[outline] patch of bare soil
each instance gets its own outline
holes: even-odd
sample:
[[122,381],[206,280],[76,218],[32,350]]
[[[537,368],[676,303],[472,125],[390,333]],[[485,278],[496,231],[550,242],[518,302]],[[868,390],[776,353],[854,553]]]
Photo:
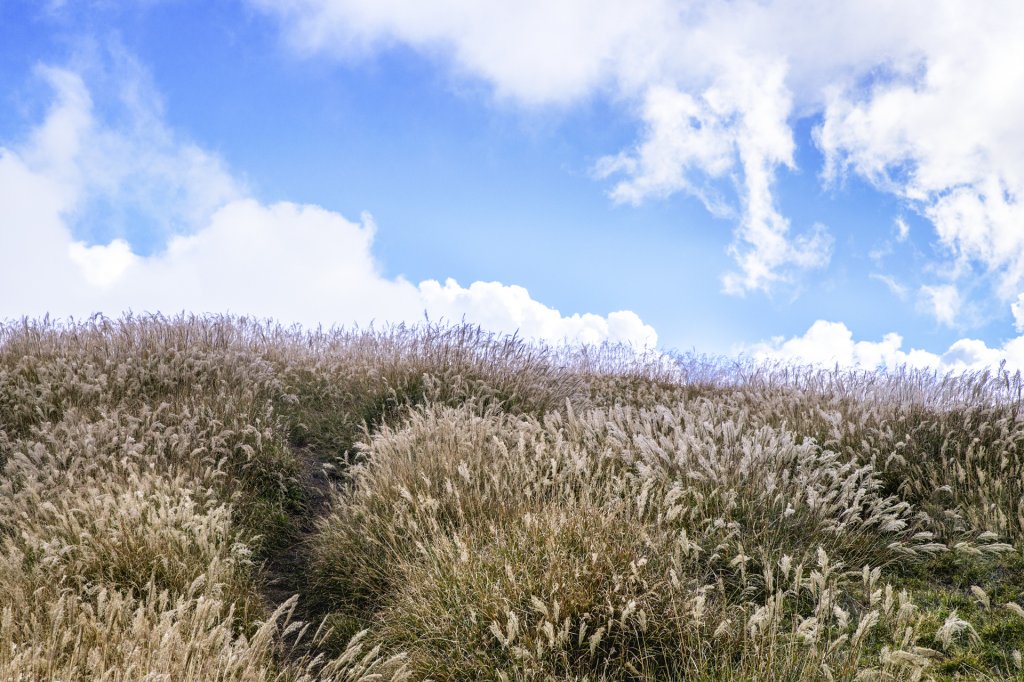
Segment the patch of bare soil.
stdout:
[[310,594],[308,581],[310,556],[309,540],[316,531],[316,520],[329,511],[331,493],[341,482],[341,478],[333,467],[327,464],[308,448],[292,448],[301,467],[297,478],[303,492],[303,498],[291,514],[289,529],[284,539],[268,549],[262,572],[263,595],[269,609],[273,610],[293,596],[300,595],[293,617],[311,624],[315,630],[323,616],[318,610],[315,598]]

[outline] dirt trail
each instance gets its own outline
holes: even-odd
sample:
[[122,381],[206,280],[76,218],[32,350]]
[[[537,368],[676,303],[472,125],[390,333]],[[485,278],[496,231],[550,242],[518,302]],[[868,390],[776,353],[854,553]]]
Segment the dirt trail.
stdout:
[[330,495],[341,477],[325,466],[323,461],[310,449],[293,447],[292,451],[301,467],[297,479],[304,493],[303,503],[297,511],[291,515],[291,528],[286,540],[269,549],[263,567],[263,595],[269,608],[273,609],[296,594],[300,595],[294,618],[318,625],[322,615],[316,612],[307,581],[310,558],[309,540],[316,531],[316,520],[330,509]]

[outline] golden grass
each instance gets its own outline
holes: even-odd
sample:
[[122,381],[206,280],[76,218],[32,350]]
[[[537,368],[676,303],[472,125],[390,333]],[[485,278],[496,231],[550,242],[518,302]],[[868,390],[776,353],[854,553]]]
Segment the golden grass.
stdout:
[[[1024,439],[1020,377],[998,372],[961,375],[827,371],[635,353],[625,348],[552,349],[462,326],[304,332],[242,319],[132,317],[64,325],[23,321],[0,329],[0,680],[628,680],[1006,679],[1020,676],[1024,638]],[[298,594],[278,605],[267,581],[285,579]],[[332,488],[322,497],[313,470],[330,475]]]

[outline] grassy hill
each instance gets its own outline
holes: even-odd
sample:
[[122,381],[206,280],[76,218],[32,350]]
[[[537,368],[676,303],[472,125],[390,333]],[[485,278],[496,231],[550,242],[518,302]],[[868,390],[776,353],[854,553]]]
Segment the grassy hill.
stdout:
[[310,333],[230,318],[128,318],[59,326],[44,321],[0,326],[0,680],[615,680],[1024,679],[1024,421],[1020,377],[999,373],[944,377],[908,371],[888,375],[731,365],[688,358],[637,357],[622,348],[552,350],[462,326]]

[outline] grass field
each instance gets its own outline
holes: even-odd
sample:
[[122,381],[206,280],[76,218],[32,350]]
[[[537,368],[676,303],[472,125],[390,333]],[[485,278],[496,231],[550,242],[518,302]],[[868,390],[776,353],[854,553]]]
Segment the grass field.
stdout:
[[621,348],[555,350],[461,326],[308,333],[234,318],[99,318],[79,324],[8,323],[0,332],[0,680],[885,680],[1024,679],[1024,422],[1021,377],[998,372],[945,377],[911,370],[886,374],[757,366],[689,357],[639,356]]

